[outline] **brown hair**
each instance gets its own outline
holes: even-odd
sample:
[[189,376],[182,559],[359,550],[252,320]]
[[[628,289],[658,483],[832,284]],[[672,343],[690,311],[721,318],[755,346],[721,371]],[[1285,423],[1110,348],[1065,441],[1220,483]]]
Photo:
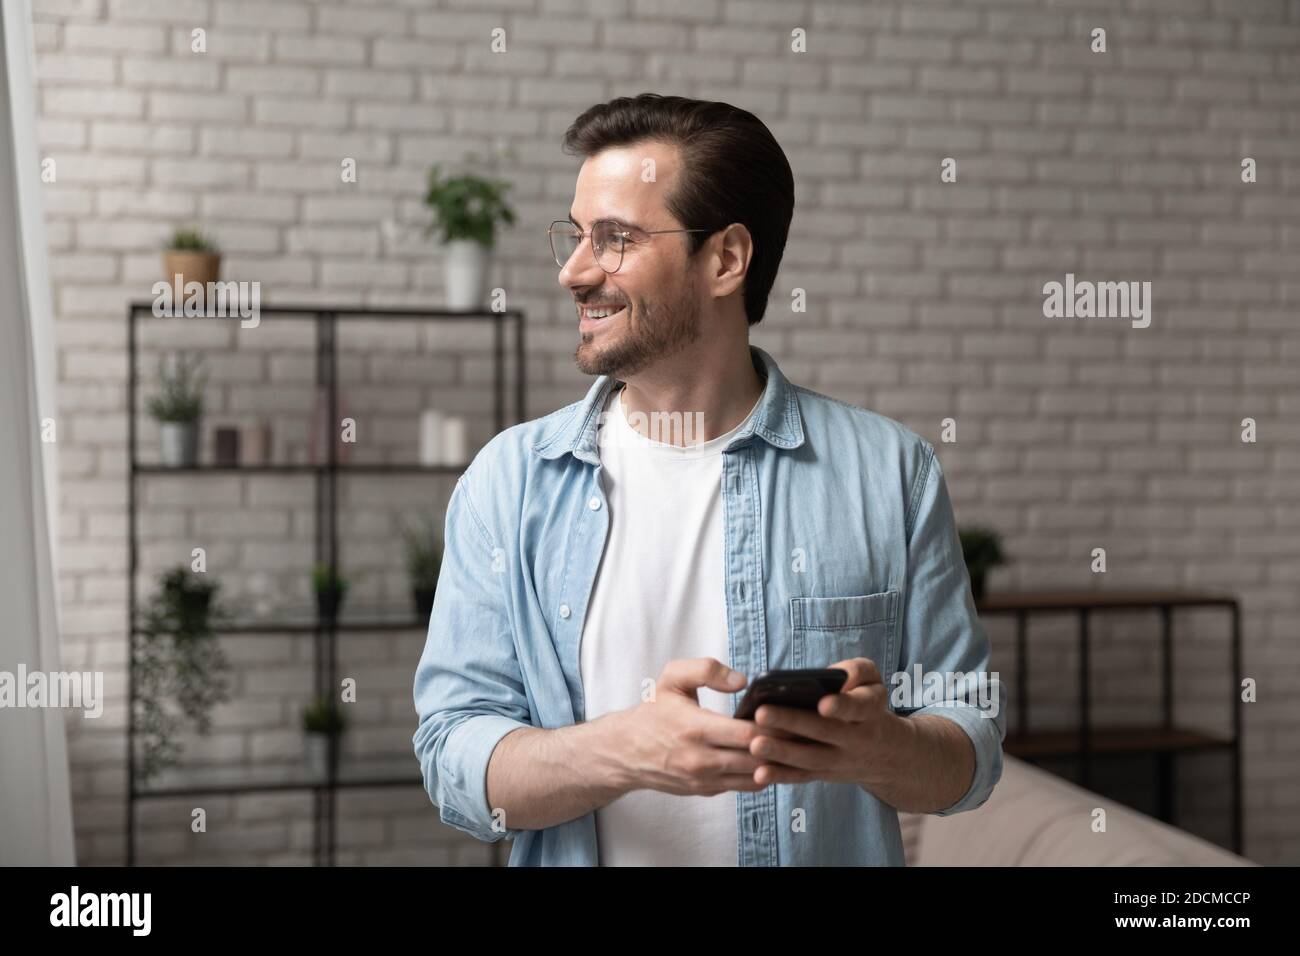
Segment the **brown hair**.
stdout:
[[[752,113],[725,103],[645,93],[632,97],[621,97],[591,107],[574,120],[564,135],[563,146],[567,153],[590,157],[606,149],[648,140],[662,141],[680,147],[683,163],[678,184],[666,201],[667,208],[683,227],[719,231],[734,223],[744,224],[752,236],[753,253],[742,291],[749,325],[760,322],[783,254],[794,206],[793,177],[787,158],[768,128]],[[708,233],[687,233],[692,256],[708,238]]]

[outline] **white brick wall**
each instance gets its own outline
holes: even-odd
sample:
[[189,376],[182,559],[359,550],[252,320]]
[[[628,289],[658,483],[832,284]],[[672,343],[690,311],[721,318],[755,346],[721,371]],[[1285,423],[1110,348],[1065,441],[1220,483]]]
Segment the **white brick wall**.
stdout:
[[[1089,551],[1108,548],[1110,588],[1162,585],[1232,589],[1245,601],[1245,672],[1260,682],[1259,702],[1246,708],[1247,851],[1262,863],[1300,863],[1300,763],[1293,734],[1300,598],[1300,331],[1300,3],[1295,0],[967,0],[760,2],[753,0],[379,0],[369,3],[208,0],[35,0],[42,155],[57,160],[58,180],[45,186],[60,347],[62,507],[60,584],[69,664],[105,668],[111,701],[98,725],[69,720],[79,859],[92,864],[123,859],[125,301],[145,296],[160,271],[158,244],[173,225],[198,220],[225,245],[225,278],[262,280],[266,301],[429,305],[440,297],[438,256],[418,235],[427,165],[510,144],[519,226],[503,238],[495,280],[529,316],[529,414],[540,415],[579,396],[588,383],[571,364],[575,335],[540,233],[571,198],[575,164],[558,150],[559,133],[589,103],[646,89],[728,100],[759,112],[780,138],[796,170],[797,215],[768,316],[752,337],[797,381],[897,418],[938,442],[941,418],[956,417],[959,442],[939,447],[962,523],[996,523],[1016,560],[995,587],[1090,586]],[[142,484],[143,570],[150,575],[201,543],[230,594],[249,594],[259,574],[288,598],[306,601],[312,517],[307,479],[218,477]],[[402,325],[343,329],[340,372],[362,436],[359,460],[409,458],[418,410],[432,401],[470,414],[476,443],[490,435],[489,341],[471,330]],[[210,424],[270,417],[286,457],[304,452],[312,388],[309,326],[265,320],[255,336],[212,325],[148,326],[142,370],[152,374],[157,350],[184,344],[211,354]],[[190,799],[141,805],[142,860],[310,862],[310,800],[302,795],[207,799],[209,834],[189,833]],[[190,755],[209,762],[293,760],[309,642],[274,637],[229,640],[237,697]],[[342,795],[341,861],[481,864],[488,851],[444,827],[416,788]],[[351,479],[343,483],[345,565],[358,576],[351,600],[393,603],[407,600],[395,535],[405,514],[444,503],[448,483]],[[341,667],[362,685],[351,752],[409,755],[409,681],[423,635],[348,637]],[[1127,615],[1094,623],[1099,718],[1154,714],[1151,619]],[[1045,321],[1038,289],[1069,271],[1082,278],[1151,280],[1155,289],[1152,327]],[[1180,718],[1194,722],[1226,721],[1219,620],[1208,613],[1183,619]],[[1031,687],[1036,721],[1073,719],[1073,641],[1069,622],[1043,622]],[[1223,840],[1223,765],[1204,757],[1180,768],[1187,824]],[[1014,672],[1011,633],[991,621],[999,668]],[[939,160],[958,158],[958,184],[939,183]],[[1258,420],[1258,445],[1237,440],[1244,416]],[[1258,160],[1258,183],[1239,182],[1241,157]],[[1093,27],[1106,27],[1109,53],[1088,51]],[[508,54],[488,51],[492,28],[507,29]],[[808,53],[788,52],[792,28],[807,29]],[[358,183],[339,182],[341,158],[357,159]],[[808,312],[789,311],[792,288],[807,290]],[[207,30],[207,53],[189,52],[193,28]],[[157,432],[141,417],[141,450],[150,453]]]

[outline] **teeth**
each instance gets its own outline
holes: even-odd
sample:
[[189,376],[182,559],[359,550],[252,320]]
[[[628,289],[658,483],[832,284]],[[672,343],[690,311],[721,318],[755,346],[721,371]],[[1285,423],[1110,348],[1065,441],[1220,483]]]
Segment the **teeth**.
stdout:
[[622,310],[621,307],[617,309],[604,308],[600,309],[589,309],[585,310],[588,318],[603,318]]

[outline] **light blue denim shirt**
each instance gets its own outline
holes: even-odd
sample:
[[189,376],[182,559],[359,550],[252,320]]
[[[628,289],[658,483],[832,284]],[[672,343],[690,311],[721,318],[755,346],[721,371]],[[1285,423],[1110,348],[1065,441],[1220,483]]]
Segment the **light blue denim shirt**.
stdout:
[[[973,674],[990,670],[990,647],[975,610],[946,485],[933,445],[893,420],[789,383],[768,353],[751,345],[755,367],[766,380],[758,411],[724,450],[722,477],[725,541],[725,599],[731,667],[753,677],[768,669],[818,667],[855,656],[873,659],[888,687],[896,671]],[[519,727],[559,728],[585,720],[578,651],[584,619],[609,528],[608,507],[601,483],[596,428],[614,377],[600,376],[581,401],[499,433],[479,452],[458,481],[447,506],[444,554],[425,646],[413,684],[419,723],[413,741],[427,791],[444,822],[486,841],[511,838],[510,865],[597,865],[594,813],[542,830],[515,830],[487,805],[485,771],[500,738]],[[896,810],[855,784],[816,782],[737,793],[738,865],[903,865],[903,848]],[[970,694],[947,694],[918,706],[892,706],[896,714],[938,714],[960,725],[975,745],[976,769],[969,790],[940,816],[983,805],[1001,775],[1006,693],[999,680],[991,696],[997,707],[979,707]]]

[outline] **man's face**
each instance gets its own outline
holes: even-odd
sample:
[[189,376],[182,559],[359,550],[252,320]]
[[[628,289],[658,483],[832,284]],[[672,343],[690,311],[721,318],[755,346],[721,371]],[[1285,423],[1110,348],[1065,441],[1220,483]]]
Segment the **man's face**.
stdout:
[[[699,265],[687,257],[689,234],[676,233],[648,236],[642,231],[685,228],[694,224],[677,222],[664,205],[679,173],[680,161],[678,147],[650,142],[606,150],[585,160],[579,172],[570,216],[579,229],[587,233],[597,219],[614,219],[633,231],[633,239],[625,242],[622,263],[615,273],[607,274],[596,261],[589,238],[584,240],[560,271],[559,282],[575,297],[581,342],[574,355],[578,367],[584,374],[609,375],[624,379],[681,350],[699,337],[702,306],[694,269]],[[608,317],[596,318],[588,312],[610,310]],[[645,182],[652,167],[654,181]]]

